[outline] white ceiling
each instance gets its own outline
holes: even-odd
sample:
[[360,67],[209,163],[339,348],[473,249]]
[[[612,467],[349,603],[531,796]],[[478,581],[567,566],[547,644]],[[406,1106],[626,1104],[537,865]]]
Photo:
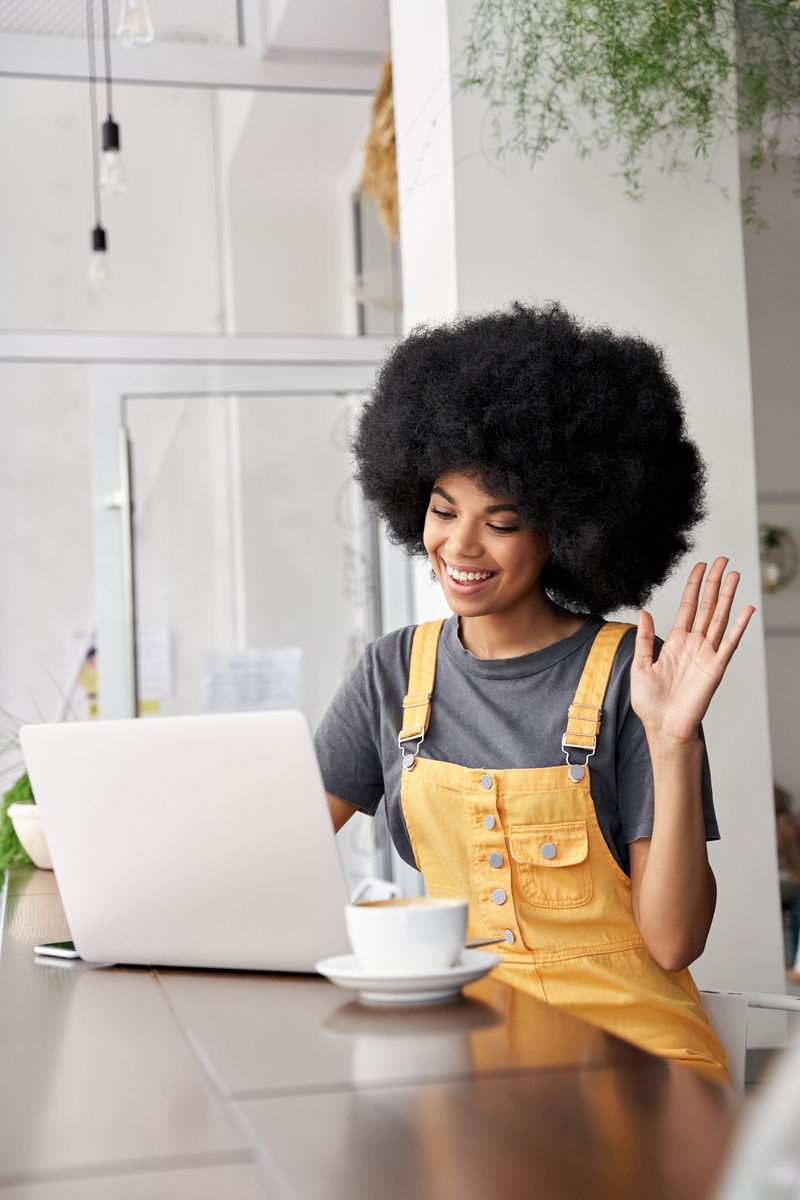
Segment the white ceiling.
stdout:
[[266,7],[268,38],[268,52],[315,53],[367,55],[385,54],[389,44],[389,28],[387,0],[264,0]]

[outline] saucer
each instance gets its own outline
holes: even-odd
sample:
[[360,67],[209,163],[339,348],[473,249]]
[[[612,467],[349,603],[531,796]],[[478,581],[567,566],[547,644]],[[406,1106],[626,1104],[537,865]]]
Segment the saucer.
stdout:
[[462,987],[481,978],[502,962],[495,953],[462,949],[459,962],[452,967],[441,970],[401,974],[382,974],[365,971],[354,954],[333,957],[322,960],[316,964],[316,971],[338,986],[358,991],[361,1002],[376,1005],[405,1005],[442,1003],[458,996]]

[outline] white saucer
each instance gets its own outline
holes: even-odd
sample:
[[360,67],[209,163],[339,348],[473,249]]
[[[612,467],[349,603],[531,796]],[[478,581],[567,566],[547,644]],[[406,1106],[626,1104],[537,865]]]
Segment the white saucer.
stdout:
[[451,968],[420,973],[397,975],[378,974],[365,971],[354,954],[326,958],[316,964],[316,970],[338,986],[358,991],[362,1002],[375,1005],[403,1005],[440,1003],[457,997],[462,987],[483,977],[502,961],[496,953],[465,949],[461,951],[460,962]]

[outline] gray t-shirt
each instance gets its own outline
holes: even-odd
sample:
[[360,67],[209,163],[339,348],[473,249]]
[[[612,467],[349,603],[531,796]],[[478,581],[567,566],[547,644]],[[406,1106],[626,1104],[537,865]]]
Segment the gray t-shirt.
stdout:
[[[602,617],[589,617],[573,635],[539,651],[508,659],[478,659],[463,647],[459,638],[457,616],[444,623],[439,645],[429,727],[419,756],[454,763],[472,769],[517,769],[564,765],[561,738],[566,728],[567,714],[596,634],[603,624]],[[411,865],[416,866],[401,806],[402,763],[397,737],[402,724],[402,700],[406,695],[414,626],[395,631],[369,644],[337,692],[316,733],[315,743],[326,790],[371,815],[385,794],[389,829],[400,856]],[[602,725],[595,754],[589,761],[592,795],[601,830],[618,863],[629,874],[628,842],[653,834],[653,784],[651,763],[644,728],[630,705],[630,670],[636,631],[626,632],[617,653],[603,704]],[[719,837],[713,805],[708,759],[703,757],[702,791],[706,836],[710,841]]]

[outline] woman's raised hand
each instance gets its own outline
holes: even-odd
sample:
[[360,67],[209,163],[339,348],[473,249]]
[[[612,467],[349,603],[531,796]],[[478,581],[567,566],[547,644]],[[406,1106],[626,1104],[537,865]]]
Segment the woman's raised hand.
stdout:
[[740,576],[732,571],[723,579],[728,560],[720,556],[712,564],[700,597],[706,563],[696,563],[689,576],[674,625],[655,663],[652,659],[655,632],[652,616],[646,611],[640,612],[635,651],[631,669],[631,704],[650,736],[661,736],[677,743],[693,741],[713,695],[755,609],[752,605],[744,607],[727,633],[726,629]]

